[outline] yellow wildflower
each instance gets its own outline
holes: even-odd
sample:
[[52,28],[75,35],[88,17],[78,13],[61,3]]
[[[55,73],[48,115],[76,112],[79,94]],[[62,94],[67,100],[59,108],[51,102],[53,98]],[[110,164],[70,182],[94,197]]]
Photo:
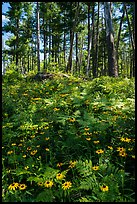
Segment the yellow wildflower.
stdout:
[[72,187],[72,183],[67,181],[68,182],[63,183],[62,186],[63,190],[70,189],[68,188]]
[[60,162],[61,163],[57,163],[57,167],[60,167],[64,164]]
[[84,129],[85,131],[89,131],[90,128],[86,127]]
[[69,167],[71,168],[75,167],[76,163],[76,161],[70,161],[69,164],[70,164]]
[[30,167],[26,166],[24,168],[25,170],[29,170],[27,169]]
[[95,170],[99,170],[99,166],[93,166],[92,169]]
[[19,187],[20,190],[25,190],[27,186],[24,184],[20,184]]
[[87,141],[90,141],[92,139],[90,138],[86,138]]
[[104,192],[109,190],[108,186],[104,185],[99,188]]
[[16,143],[12,143],[11,146],[16,146]]
[[45,139],[46,141],[50,139],[51,138],[47,137]]
[[71,122],[75,122],[77,120],[74,118],[69,118],[68,120]]
[[43,182],[38,182],[38,186],[43,186]]
[[32,152],[29,154],[34,155],[37,153],[37,150],[32,150],[34,151],[30,151]]
[[12,154],[13,152],[13,150],[9,151],[8,150],[7,154]]
[[59,111],[61,109],[57,108],[52,109],[55,111]]
[[100,142],[98,139],[97,141],[93,141],[94,145],[95,144],[101,143]]
[[44,184],[44,186],[48,188],[53,186],[53,181],[46,181]]
[[7,188],[10,190],[16,190],[16,189],[19,185],[19,184],[14,182],[13,184],[9,184],[11,185]]
[[58,173],[56,176],[57,180],[61,180],[66,176],[61,173]]
[[104,153],[104,150],[100,149],[98,150],[96,150],[97,155],[98,154],[100,154]]
[[119,156],[126,157],[127,155],[128,154],[124,151],[120,151],[119,154]]
[[113,150],[113,147],[112,146],[108,146],[109,149]]
[[125,148],[121,147],[118,147],[117,150],[118,151],[122,152],[125,151]]

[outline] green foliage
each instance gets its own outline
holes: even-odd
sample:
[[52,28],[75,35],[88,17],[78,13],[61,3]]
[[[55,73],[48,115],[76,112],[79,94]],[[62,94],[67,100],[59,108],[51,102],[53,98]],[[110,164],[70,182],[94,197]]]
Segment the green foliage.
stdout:
[[[3,77],[2,92],[3,96],[2,117],[2,131],[3,135],[2,140],[2,168],[3,166],[2,184],[3,192],[2,197],[4,202],[16,201],[23,202],[68,202],[117,202],[121,201],[126,202],[132,202],[135,198],[135,168],[134,162],[135,158],[135,108],[134,79],[129,79],[102,77],[86,82],[81,79],[68,75],[64,77],[61,73],[56,73],[53,79],[48,79],[41,82],[31,81],[30,76],[25,78],[17,74],[13,71],[9,71]],[[8,188],[13,182],[27,185],[23,190],[16,189],[12,190]],[[123,148],[121,156],[119,148]],[[66,181],[66,189],[62,186]],[[49,181],[49,186],[44,183]],[[103,185],[104,189],[100,190]]]

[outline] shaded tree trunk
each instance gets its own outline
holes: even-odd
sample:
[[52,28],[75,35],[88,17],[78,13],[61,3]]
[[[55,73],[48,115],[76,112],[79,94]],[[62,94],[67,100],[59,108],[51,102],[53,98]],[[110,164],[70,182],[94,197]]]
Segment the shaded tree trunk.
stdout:
[[64,37],[63,46],[63,50],[64,56],[63,54],[64,58],[64,63],[66,66],[66,34],[64,30]]
[[70,50],[69,55],[68,62],[67,66],[66,71],[67,72],[71,71],[72,65],[72,58],[73,46],[74,36],[74,32],[71,28],[70,33]]
[[119,28],[117,41],[116,46],[116,57],[118,69],[119,71],[119,66],[118,59],[119,59],[118,55],[118,51],[119,45],[120,37],[122,26],[123,21],[125,13],[125,10],[123,5],[123,13],[120,21],[120,25]]
[[96,34],[96,41],[95,54],[95,60],[94,64],[96,72],[96,76],[98,76],[98,72],[97,74],[98,70],[98,49],[99,35],[99,11],[100,5],[98,1],[98,11],[97,22],[96,31],[97,29]]
[[118,75],[116,60],[116,56],[114,44],[114,39],[113,32],[112,23],[111,14],[110,3],[108,2],[104,2],[104,10],[105,14],[106,26],[106,36],[107,42],[108,58],[108,72],[109,76],[117,77]]
[[96,55],[95,50],[95,2],[93,2],[92,9],[92,46],[91,50],[92,60],[92,66],[93,78],[97,77],[96,67],[95,66],[95,56],[96,58],[95,53]]
[[76,10],[74,20],[74,24],[73,22],[72,29],[70,31],[70,49],[68,61],[66,69],[66,72],[71,71],[72,65],[72,59],[73,47],[74,35],[74,31],[77,24],[78,17],[79,13],[79,2],[76,2],[77,6],[76,5]]
[[86,72],[87,78],[89,76],[90,64],[90,58],[91,44],[91,36],[90,23],[90,2],[88,2],[88,50],[87,63]]
[[76,74],[78,70],[78,33],[76,33]]
[[[43,33],[44,47],[44,60],[43,69],[46,70],[46,61],[47,59],[46,60],[47,53],[46,49],[47,39],[46,32],[47,28],[47,24],[45,27],[45,18],[43,15]],[[46,30],[45,31],[45,29],[46,29]]]
[[19,50],[18,52],[19,42],[19,20],[17,17],[17,24],[16,37],[16,69],[18,72],[18,58],[19,58],[18,54]]
[[124,2],[124,6],[127,19],[129,31],[131,41],[133,52],[132,56],[133,60],[133,76],[135,76],[135,62],[134,64],[135,58],[135,46],[134,35],[134,31],[133,29],[133,33],[131,29],[131,24],[129,19],[126,5],[126,2]]
[[37,62],[38,72],[40,72],[40,27],[39,14],[39,2],[37,2]]

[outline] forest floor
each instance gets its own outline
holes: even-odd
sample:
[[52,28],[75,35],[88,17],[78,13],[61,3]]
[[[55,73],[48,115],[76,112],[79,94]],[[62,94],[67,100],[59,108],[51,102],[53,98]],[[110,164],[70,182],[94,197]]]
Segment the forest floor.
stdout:
[[103,202],[131,202],[135,201],[135,86],[134,79],[102,77],[94,79],[90,81],[70,76],[56,75],[52,78],[40,81],[25,78],[17,73],[8,71],[3,77],[2,88],[2,116],[3,120],[2,125],[2,163],[3,167],[2,176],[2,196],[3,202]]

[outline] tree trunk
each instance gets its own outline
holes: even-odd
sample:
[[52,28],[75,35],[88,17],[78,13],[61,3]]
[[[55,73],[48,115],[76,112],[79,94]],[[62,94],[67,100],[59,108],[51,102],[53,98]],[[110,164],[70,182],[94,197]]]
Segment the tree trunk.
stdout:
[[17,24],[16,37],[16,69],[18,72],[18,56],[19,58],[18,54],[19,50],[18,52],[19,42],[19,20],[17,17]]
[[64,63],[66,66],[66,34],[64,30],[64,35],[63,48],[64,56],[63,54],[64,58]]
[[78,33],[76,33],[76,74],[78,70]]
[[108,58],[108,72],[109,76],[117,77],[118,75],[116,60],[116,56],[114,44],[114,38],[113,34],[112,21],[111,16],[110,3],[108,2],[104,2],[104,9],[106,24],[106,36],[107,42]]
[[71,28],[70,33],[70,49],[68,61],[67,68],[66,67],[66,72],[70,72],[72,67],[72,58],[73,46],[74,36],[74,32]]
[[73,22],[72,29],[70,31],[70,49],[68,61],[66,69],[66,72],[71,71],[72,65],[72,59],[73,47],[74,35],[74,31],[77,24],[78,17],[79,13],[79,2],[76,2],[77,4],[75,15],[74,20],[74,24]]
[[92,46],[91,50],[92,60],[92,66],[93,78],[97,77],[96,67],[95,66],[95,2],[93,2],[92,9]]
[[88,2],[88,52],[87,61],[86,74],[88,78],[90,67],[90,58],[91,44],[91,36],[90,23],[90,2]]
[[[134,64],[135,58],[135,47],[134,34],[134,29],[132,33],[131,28],[131,26],[130,21],[128,15],[127,9],[126,6],[126,2],[124,2],[124,6],[127,19],[129,31],[131,41],[133,52],[132,56],[133,60],[133,70],[135,70],[135,62]],[[133,75],[136,73],[133,71],[135,73]]]
[[[46,70],[46,53],[47,55],[46,50],[46,46],[47,38],[45,28],[45,18],[43,14],[43,33],[44,47],[44,60],[43,69]],[[47,27],[46,25],[46,29],[47,31]]]
[[[49,61],[50,63],[51,55],[51,29],[49,24],[49,30],[48,28],[49,34]],[[50,20],[49,23],[50,25]]]
[[96,76],[98,76],[98,72],[97,74],[98,70],[98,49],[99,35],[99,13],[100,5],[98,1],[98,13],[97,20],[97,24],[96,28],[97,26],[96,31],[97,29],[96,34],[96,41],[95,54],[95,60],[94,64],[96,72]]
[[116,46],[116,57],[118,69],[119,71],[119,66],[118,59],[119,59],[118,55],[118,51],[120,38],[121,31],[122,27],[122,23],[124,18],[125,12],[124,5],[123,8],[123,13],[121,19],[119,28],[117,41]]
[[37,62],[38,72],[40,72],[40,27],[39,14],[39,2],[37,2]]

